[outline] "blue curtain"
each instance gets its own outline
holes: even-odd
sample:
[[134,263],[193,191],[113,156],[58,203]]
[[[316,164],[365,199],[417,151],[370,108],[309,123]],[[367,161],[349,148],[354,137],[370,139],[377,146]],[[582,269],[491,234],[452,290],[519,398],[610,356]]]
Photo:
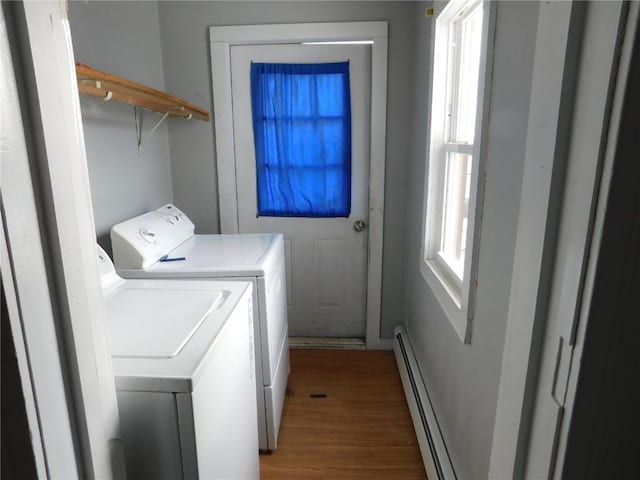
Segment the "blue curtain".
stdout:
[[299,217],[349,217],[351,205],[351,118],[348,62],[321,64],[281,64],[251,63],[252,107],[256,157],[258,216]]

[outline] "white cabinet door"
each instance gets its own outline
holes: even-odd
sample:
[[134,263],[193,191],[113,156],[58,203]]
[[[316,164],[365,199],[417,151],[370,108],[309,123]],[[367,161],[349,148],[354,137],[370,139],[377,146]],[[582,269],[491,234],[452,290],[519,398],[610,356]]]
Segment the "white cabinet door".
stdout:
[[[239,229],[239,233],[282,232],[285,238],[290,335],[317,337],[364,337],[367,266],[367,236],[368,212],[371,51],[371,45],[316,45],[282,44],[278,45],[248,45],[231,47],[231,70]],[[323,63],[349,61],[352,143],[351,215],[347,218],[319,218],[257,217],[256,166],[252,120],[250,66],[252,61],[266,63]],[[364,222],[365,231],[355,231],[356,221]]]

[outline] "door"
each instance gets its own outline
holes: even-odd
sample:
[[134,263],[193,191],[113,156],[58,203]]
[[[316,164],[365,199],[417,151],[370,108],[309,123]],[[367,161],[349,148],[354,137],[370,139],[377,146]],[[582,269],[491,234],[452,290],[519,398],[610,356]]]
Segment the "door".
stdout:
[[[320,337],[364,337],[365,333],[368,205],[371,55],[371,45],[319,45],[281,44],[277,45],[244,45],[231,47],[231,69],[234,137],[236,157],[236,171],[239,233],[283,232],[285,238],[289,331],[291,336]],[[351,188],[350,212],[348,216],[327,218],[284,217],[258,215],[257,174],[253,127],[250,71],[252,62],[267,63],[294,63],[317,64],[348,61],[351,108]]]

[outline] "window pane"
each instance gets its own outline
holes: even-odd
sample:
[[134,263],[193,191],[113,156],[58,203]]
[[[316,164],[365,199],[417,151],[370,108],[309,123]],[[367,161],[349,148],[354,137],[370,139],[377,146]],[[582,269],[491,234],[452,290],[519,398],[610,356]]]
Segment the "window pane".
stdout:
[[459,278],[463,278],[469,197],[470,193],[470,183],[472,160],[471,155],[449,152],[446,157],[445,172],[445,184],[441,238],[439,253]]
[[450,142],[473,144],[475,127],[478,89],[480,55],[481,51],[482,15],[482,5],[478,4],[472,10],[461,13],[461,18],[452,23],[452,40],[455,44],[456,64],[457,68],[454,72],[454,76],[451,80],[451,122],[449,132]]

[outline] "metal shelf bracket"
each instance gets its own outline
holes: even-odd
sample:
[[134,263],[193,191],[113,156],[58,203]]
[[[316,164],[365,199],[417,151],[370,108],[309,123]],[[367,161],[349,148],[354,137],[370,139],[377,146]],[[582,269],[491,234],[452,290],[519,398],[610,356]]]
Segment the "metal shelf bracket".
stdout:
[[142,113],[140,108],[134,106],[134,112],[136,131],[137,140],[138,154],[141,155],[143,151],[143,145],[149,138],[166,119],[169,115],[169,112],[165,113],[155,125],[152,129],[143,136],[142,133]]

